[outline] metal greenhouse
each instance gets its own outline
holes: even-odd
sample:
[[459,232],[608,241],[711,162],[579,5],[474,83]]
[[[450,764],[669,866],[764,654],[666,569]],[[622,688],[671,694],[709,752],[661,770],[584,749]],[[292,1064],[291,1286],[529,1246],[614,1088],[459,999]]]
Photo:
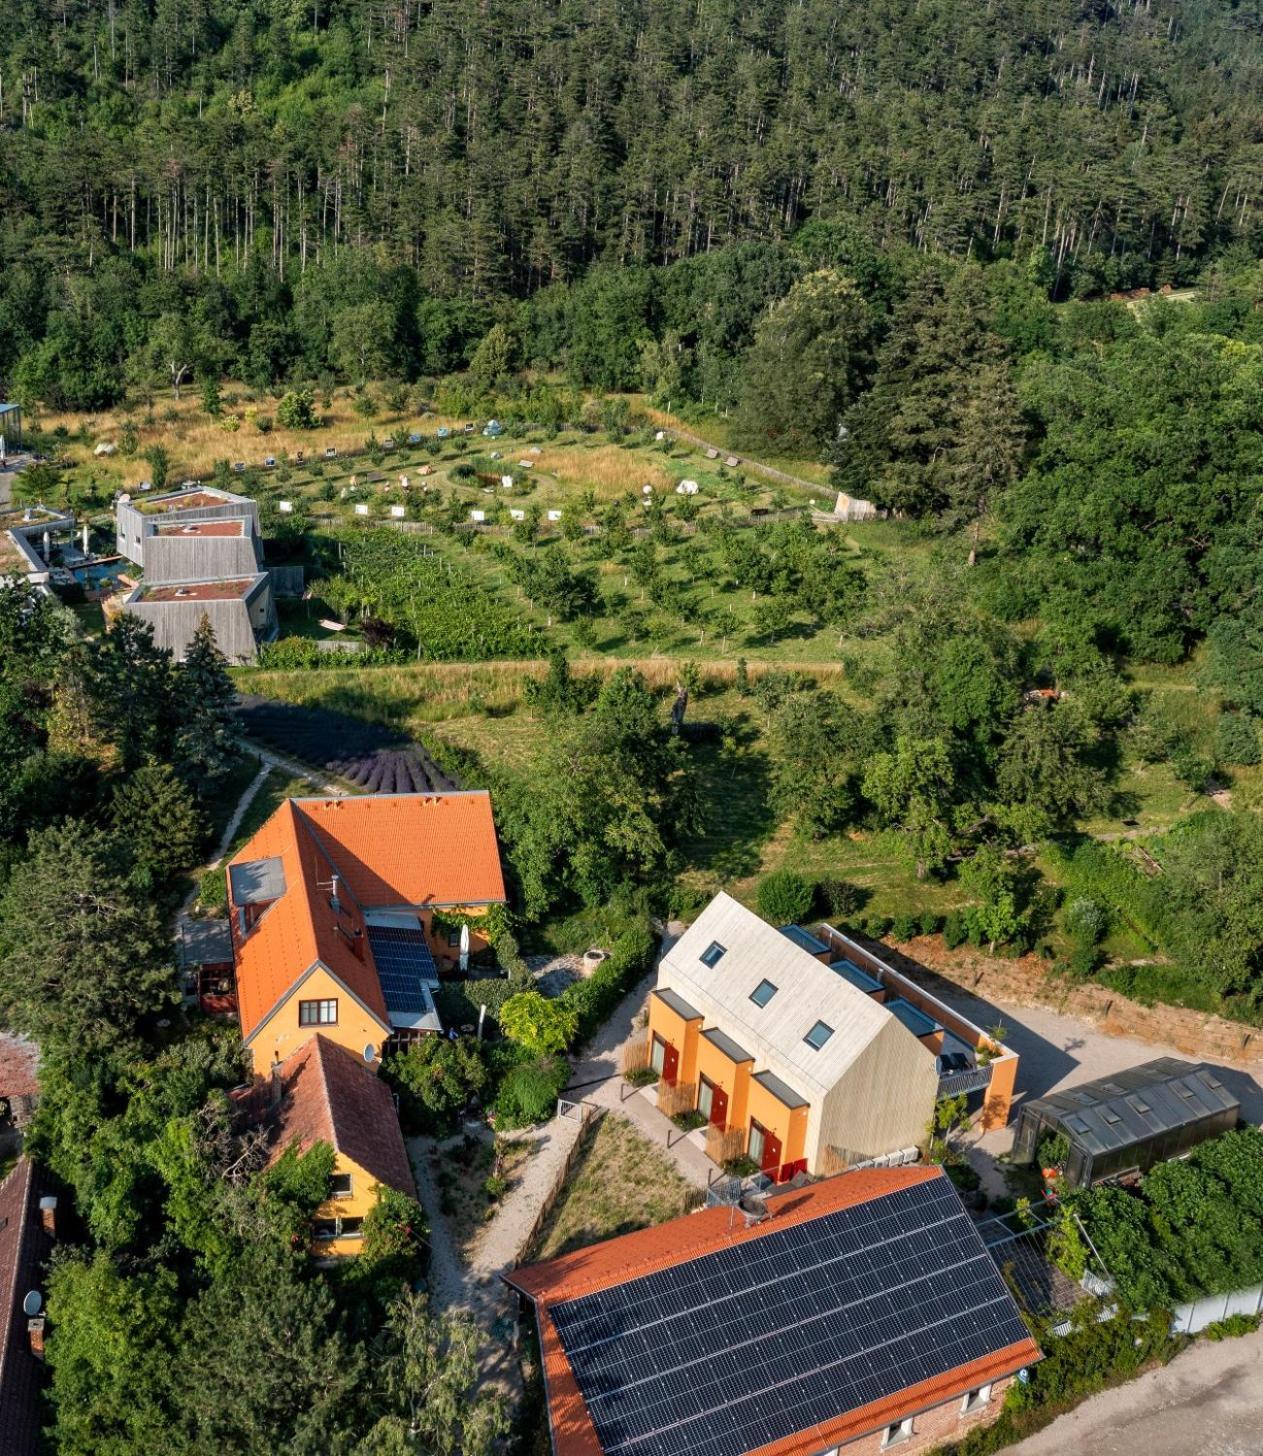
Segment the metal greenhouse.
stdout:
[[1069,1141],[1070,1150],[1065,1169],[1066,1183],[1072,1187],[1086,1187],[1106,1179],[1145,1170],[1159,1162],[1182,1155],[1201,1142],[1234,1128],[1239,1118],[1239,1104],[1209,1066],[1163,1058],[1022,1104],[1017,1122],[1013,1158],[1018,1164],[1033,1161],[1044,1138],[1061,1132]]

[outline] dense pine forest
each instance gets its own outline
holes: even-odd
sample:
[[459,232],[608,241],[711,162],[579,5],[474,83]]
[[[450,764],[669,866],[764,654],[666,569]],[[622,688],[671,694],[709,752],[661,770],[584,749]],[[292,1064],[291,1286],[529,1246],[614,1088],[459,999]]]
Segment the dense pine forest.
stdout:
[[1249,8],[1217,3],[1076,4],[1076,0],[932,0],[839,7],[826,0],[607,4],[445,0],[13,0],[0,11],[0,382],[35,352],[24,391],[91,408],[118,397],[123,367],[155,319],[186,301],[211,337],[228,344],[261,382],[301,369],[413,375],[461,366],[508,300],[555,292],[597,265],[656,269],[757,239],[761,251],[727,272],[755,273],[764,299],[784,294],[794,270],[787,239],[813,259],[878,271],[903,249],[958,258],[1031,257],[1054,297],[1187,279],[1222,249],[1260,244],[1259,22]]

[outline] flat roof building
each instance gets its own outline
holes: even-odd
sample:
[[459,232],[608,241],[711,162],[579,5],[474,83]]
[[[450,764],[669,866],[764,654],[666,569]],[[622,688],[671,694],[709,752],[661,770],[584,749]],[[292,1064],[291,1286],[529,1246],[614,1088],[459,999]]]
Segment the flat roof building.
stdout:
[[[175,527],[191,523],[236,517],[246,522],[245,529],[252,538],[260,537],[257,503],[250,498],[210,486],[196,485],[154,496],[142,495],[120,497],[115,507],[117,547],[119,553],[140,567],[148,569],[147,553],[150,541],[162,532],[170,533]],[[220,574],[216,569],[193,571],[192,575],[204,577]]]
[[1013,1160],[1025,1164],[1037,1158],[1044,1139],[1061,1134],[1070,1144],[1063,1175],[1071,1187],[1085,1187],[1108,1178],[1147,1169],[1237,1126],[1241,1106],[1209,1066],[1168,1058],[1159,1059],[1024,1103],[1017,1119]]
[[737,1208],[716,1207],[508,1273],[505,1281],[533,1303],[538,1330],[554,1456],[816,1456],[837,1452],[923,1451],[998,1416],[1009,1382],[1041,1357],[989,1252],[941,1167],[919,1167],[850,1172]]
[[26,581],[46,593],[52,570],[49,559],[54,536],[73,533],[76,524],[74,515],[38,504],[0,510],[0,581]]
[[146,579],[125,597],[122,608],[150,624],[156,645],[171,652],[177,661],[182,660],[204,616],[209,620],[217,645],[231,663],[247,663],[256,660],[259,642],[271,640],[277,632],[277,619],[269,575],[264,571],[253,575],[228,579],[175,581],[152,584]]

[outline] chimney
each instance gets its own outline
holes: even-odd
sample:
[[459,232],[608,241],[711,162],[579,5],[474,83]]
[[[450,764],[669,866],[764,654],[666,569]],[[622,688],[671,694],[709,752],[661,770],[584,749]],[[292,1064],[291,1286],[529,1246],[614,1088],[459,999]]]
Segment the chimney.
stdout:
[[27,1324],[30,1352],[34,1357],[42,1362],[44,1358],[45,1342],[45,1317],[43,1314],[28,1318]]
[[332,873],[331,884],[331,906],[336,913],[340,913],[341,909],[339,896],[340,882],[340,876],[336,871]]
[[41,1224],[44,1231],[50,1238],[56,1238],[56,1213],[59,1202],[55,1196],[48,1195],[40,1198],[39,1203],[39,1209]]

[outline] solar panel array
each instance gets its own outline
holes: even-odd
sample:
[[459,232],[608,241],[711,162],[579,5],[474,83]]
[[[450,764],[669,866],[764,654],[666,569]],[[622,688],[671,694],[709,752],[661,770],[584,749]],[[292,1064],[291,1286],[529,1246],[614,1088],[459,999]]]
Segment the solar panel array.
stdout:
[[418,1013],[428,1010],[423,983],[437,981],[439,976],[423,931],[370,925],[367,934],[388,1010],[393,1013]]
[[606,1456],[738,1456],[894,1394],[1029,1337],[991,1258],[947,1178],[939,1178],[767,1234],[615,1287],[549,1308]]

